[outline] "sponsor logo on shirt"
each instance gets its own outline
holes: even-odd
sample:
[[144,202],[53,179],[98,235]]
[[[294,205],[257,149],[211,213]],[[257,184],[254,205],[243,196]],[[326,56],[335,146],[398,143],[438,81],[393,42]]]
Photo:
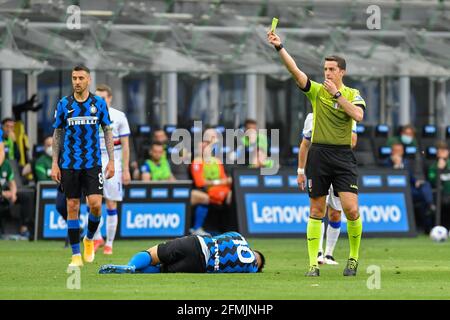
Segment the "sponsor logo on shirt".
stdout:
[[93,125],[97,124],[98,120],[98,118],[96,117],[89,116],[86,116],[82,117],[74,117],[66,120],[69,126],[82,125]]

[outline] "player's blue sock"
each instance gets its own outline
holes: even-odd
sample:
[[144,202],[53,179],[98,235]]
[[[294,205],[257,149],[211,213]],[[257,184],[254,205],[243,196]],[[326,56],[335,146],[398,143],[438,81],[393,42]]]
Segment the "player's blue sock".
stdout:
[[160,264],[158,264],[155,266],[150,265],[140,270],[138,270],[142,273],[159,273],[161,272],[161,268]]
[[113,216],[111,215],[117,215],[118,213],[117,209],[107,209],[107,215]]
[[87,236],[86,234],[87,239],[92,240],[100,222],[101,218],[101,216],[96,216],[91,213],[89,213],[88,223],[88,227]]
[[146,251],[142,251],[134,255],[128,263],[129,266],[135,266],[135,269],[138,270],[145,268],[151,265],[152,259],[150,254]]
[[73,255],[80,254],[80,224],[79,219],[75,219],[77,220],[67,220],[68,232],[70,245],[71,245]]
[[195,213],[193,229],[197,229],[203,226],[204,223],[208,213],[208,206],[206,205],[197,205],[196,210],[195,208]]
[[330,221],[329,224],[332,228],[337,229],[341,227],[341,221],[336,222]]

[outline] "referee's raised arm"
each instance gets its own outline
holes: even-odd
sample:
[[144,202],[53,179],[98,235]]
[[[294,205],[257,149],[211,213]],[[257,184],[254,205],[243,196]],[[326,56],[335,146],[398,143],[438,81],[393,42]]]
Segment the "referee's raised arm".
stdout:
[[298,86],[302,89],[306,88],[308,78],[306,74],[299,69],[294,60],[289,54],[286,49],[282,45],[280,37],[273,32],[268,31],[267,36],[268,42],[273,45],[278,52],[284,64],[295,80]]

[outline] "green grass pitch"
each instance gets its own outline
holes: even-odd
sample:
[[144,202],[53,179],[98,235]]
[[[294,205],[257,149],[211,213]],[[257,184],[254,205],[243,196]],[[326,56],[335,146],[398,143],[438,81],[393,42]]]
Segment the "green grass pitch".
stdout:
[[[67,289],[66,283],[70,275],[66,272],[70,257],[70,249],[63,249],[62,241],[16,242],[10,241],[0,241],[0,299],[197,299],[363,299],[450,299],[450,241],[443,243],[434,243],[425,236],[405,239],[363,239],[357,278],[346,278],[342,276],[345,260],[348,253],[348,242],[344,234],[339,241],[334,255],[340,264],[336,266],[322,266],[320,278],[305,278],[304,274],[307,269],[307,251],[305,239],[248,239],[252,246],[264,252],[267,260],[265,272],[260,274],[179,274],[101,275],[97,273],[100,265],[108,263],[125,264],[134,253],[147,248],[160,242],[156,240],[124,241],[115,241],[115,255],[108,257],[98,253],[94,263],[85,265],[81,271],[81,288],[77,290]],[[380,267],[380,289],[368,289],[367,283],[372,274],[366,273],[370,264]]]

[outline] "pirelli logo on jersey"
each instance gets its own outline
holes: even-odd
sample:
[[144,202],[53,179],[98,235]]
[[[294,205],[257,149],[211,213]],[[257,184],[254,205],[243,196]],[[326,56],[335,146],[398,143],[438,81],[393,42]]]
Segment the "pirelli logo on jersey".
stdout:
[[68,126],[83,125],[96,125],[98,121],[98,117],[92,116],[84,116],[80,117],[75,117],[67,119],[68,125]]

